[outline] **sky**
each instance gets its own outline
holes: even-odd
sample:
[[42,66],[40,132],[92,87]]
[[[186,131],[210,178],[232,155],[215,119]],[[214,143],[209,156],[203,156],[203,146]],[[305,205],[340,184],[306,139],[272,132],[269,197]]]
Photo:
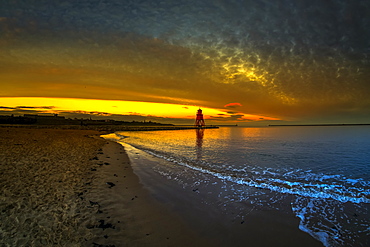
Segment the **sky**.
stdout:
[[261,125],[279,123],[370,123],[370,1],[366,0],[192,0],[79,0],[52,1],[36,0],[0,0],[0,115],[32,113],[58,113],[64,116],[106,118],[121,120],[153,120],[166,123],[193,124],[197,108],[202,108],[207,124]]

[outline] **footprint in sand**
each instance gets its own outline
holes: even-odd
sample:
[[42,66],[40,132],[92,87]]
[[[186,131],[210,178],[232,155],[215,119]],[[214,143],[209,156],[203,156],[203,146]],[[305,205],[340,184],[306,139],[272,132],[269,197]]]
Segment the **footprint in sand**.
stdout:
[[108,188],[111,188],[115,186],[115,184],[111,182],[107,182],[105,183],[111,187]]

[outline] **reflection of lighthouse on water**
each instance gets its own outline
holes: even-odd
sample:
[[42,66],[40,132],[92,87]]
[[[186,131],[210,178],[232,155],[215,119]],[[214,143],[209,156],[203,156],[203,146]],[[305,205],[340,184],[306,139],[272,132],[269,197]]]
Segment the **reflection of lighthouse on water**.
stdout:
[[203,129],[199,128],[201,129],[196,129],[196,150],[197,160],[203,159],[202,158],[202,149],[204,133],[204,129]]
[[195,126],[199,128],[196,129],[196,148],[197,160],[200,160],[202,157],[202,147],[203,143],[204,131],[203,127],[205,126],[204,118],[203,117],[202,110],[199,108],[196,115]]

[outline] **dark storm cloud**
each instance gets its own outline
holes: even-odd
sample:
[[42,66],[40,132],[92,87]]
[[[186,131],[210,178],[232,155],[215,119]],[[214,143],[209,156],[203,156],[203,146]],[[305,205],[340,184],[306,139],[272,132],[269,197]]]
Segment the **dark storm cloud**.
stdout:
[[[36,1],[2,1],[0,11],[0,50],[0,62],[21,64],[38,77],[28,83],[44,81],[48,84],[49,78],[40,77],[41,72],[29,67],[33,64],[45,66],[43,73],[60,77],[51,81],[56,85],[70,83],[68,90],[73,97],[105,97],[142,100],[151,99],[134,93],[203,100],[213,107],[221,107],[228,102],[239,102],[243,105],[237,109],[247,113],[257,113],[291,117],[309,115],[351,114],[369,112],[370,76],[370,2],[366,0],[351,1],[341,0],[304,0],[300,1],[282,0],[271,1],[263,0],[161,1],[93,1]],[[72,90],[77,84],[90,86],[85,90]],[[107,95],[101,95],[100,85],[109,88]],[[63,70],[58,72],[48,67],[63,66]],[[54,96],[57,91],[43,90],[46,94]],[[11,70],[19,71],[16,66]],[[5,77],[14,79],[13,75]]]

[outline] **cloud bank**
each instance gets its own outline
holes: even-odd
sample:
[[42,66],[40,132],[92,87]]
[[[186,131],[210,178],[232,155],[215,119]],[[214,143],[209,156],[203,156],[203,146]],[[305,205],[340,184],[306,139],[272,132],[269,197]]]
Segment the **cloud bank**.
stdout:
[[241,104],[237,109],[244,114],[257,114],[289,120],[310,121],[367,121],[370,114],[370,85],[367,80],[370,76],[370,19],[369,15],[370,5],[369,1],[290,1],[286,0],[268,1],[124,1],[66,1],[47,2],[11,1],[4,3],[0,11],[0,77],[2,89],[0,96],[32,96],[112,99],[187,104],[218,108],[227,107],[228,102],[237,102]]

